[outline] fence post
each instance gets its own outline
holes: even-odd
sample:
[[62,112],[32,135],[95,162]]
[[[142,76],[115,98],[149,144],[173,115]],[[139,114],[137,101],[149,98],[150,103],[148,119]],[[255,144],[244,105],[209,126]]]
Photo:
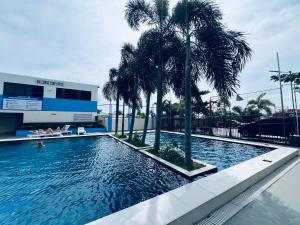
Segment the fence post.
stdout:
[[261,142],[261,119],[259,114],[259,139]]
[[111,113],[108,118],[108,132],[111,132],[112,130],[112,125],[113,121]]

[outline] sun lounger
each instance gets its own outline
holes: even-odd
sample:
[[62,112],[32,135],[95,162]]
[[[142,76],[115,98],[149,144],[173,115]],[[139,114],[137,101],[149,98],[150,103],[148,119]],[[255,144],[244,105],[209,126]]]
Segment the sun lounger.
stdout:
[[69,131],[70,125],[65,125],[61,130],[61,134],[72,134],[72,131]]
[[77,129],[77,133],[78,135],[82,135],[86,134],[86,132],[84,128],[85,127],[78,127]]

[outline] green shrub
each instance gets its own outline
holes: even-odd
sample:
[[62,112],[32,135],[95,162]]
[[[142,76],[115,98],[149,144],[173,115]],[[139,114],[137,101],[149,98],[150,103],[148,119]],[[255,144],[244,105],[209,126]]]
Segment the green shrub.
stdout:
[[187,168],[185,164],[185,157],[183,149],[179,147],[177,143],[174,141],[164,146],[157,152],[153,150],[150,150],[149,152],[165,160],[182,168],[191,171],[197,169],[199,169],[206,166],[196,162],[193,162],[193,168]]
[[127,142],[137,147],[145,147],[149,145],[143,143],[141,140],[141,136],[136,132],[135,132],[131,141],[128,139],[124,140]]
[[175,163],[180,163],[184,162],[184,156],[183,152],[178,146],[176,142],[174,144],[174,142],[172,143],[167,145],[163,147],[162,148],[159,152],[160,157],[168,161]]

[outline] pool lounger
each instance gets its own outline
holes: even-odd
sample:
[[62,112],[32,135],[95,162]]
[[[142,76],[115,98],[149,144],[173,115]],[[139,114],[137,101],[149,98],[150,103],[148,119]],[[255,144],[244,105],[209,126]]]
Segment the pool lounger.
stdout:
[[61,133],[63,135],[73,134],[72,133],[72,131],[69,131],[70,125],[66,125],[62,128]]
[[78,127],[77,130],[77,134],[80,135],[85,135],[87,133],[84,128],[85,127]]

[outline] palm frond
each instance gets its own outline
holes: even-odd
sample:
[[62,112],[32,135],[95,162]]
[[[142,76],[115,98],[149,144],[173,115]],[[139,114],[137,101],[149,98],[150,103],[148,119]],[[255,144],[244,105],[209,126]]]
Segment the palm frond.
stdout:
[[125,13],[125,17],[129,25],[132,29],[137,30],[139,29],[141,24],[145,23],[149,24],[153,23],[154,17],[153,7],[148,3],[144,0],[130,0],[126,5]]
[[102,90],[103,95],[106,100],[111,101],[115,100],[116,98],[117,93],[116,93],[117,91],[112,82],[109,81],[105,83]]
[[154,0],[154,6],[153,6],[155,14],[156,22],[159,23],[161,17],[162,22],[163,22],[168,18],[169,14],[169,0]]

